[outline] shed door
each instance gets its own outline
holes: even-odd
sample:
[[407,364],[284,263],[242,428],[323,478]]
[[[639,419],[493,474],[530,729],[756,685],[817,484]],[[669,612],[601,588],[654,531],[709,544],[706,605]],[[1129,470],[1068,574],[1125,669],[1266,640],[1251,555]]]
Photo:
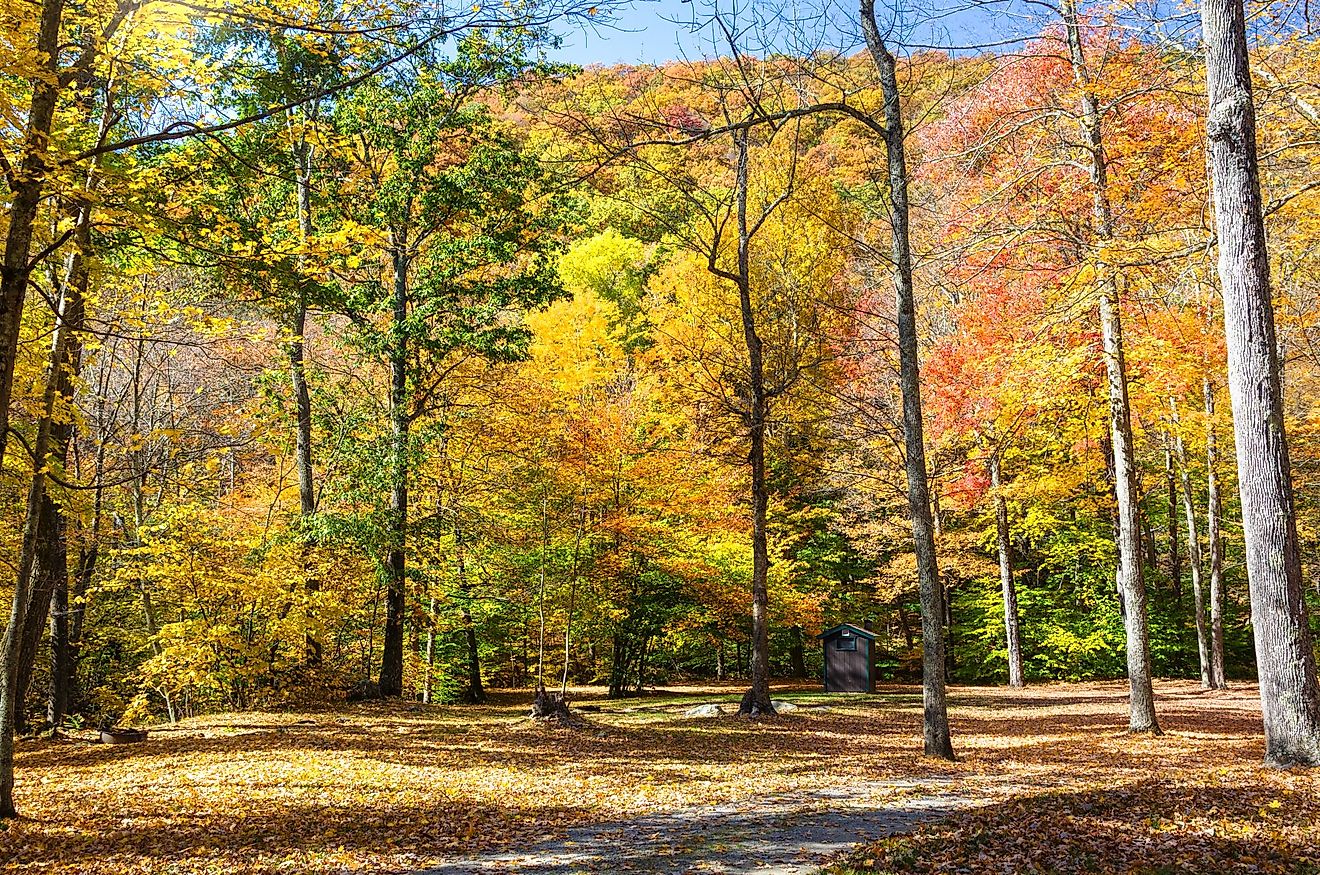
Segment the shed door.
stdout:
[[836,692],[869,692],[871,688],[869,660],[869,643],[850,633],[842,633],[827,640],[825,657],[828,663],[827,691]]

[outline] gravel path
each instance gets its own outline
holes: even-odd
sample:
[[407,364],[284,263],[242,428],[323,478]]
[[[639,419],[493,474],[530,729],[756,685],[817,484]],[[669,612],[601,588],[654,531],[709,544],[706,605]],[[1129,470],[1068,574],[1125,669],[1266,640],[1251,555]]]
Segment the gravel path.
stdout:
[[[935,784],[859,784],[696,808],[574,828],[561,839],[537,845],[520,852],[492,854],[453,861],[418,875],[478,875],[503,871],[528,875],[571,875],[575,873],[757,873],[761,875],[796,875],[813,872],[829,859],[859,843],[911,829],[973,802],[967,799],[939,792]],[[894,799],[895,789],[914,791],[911,795]]]

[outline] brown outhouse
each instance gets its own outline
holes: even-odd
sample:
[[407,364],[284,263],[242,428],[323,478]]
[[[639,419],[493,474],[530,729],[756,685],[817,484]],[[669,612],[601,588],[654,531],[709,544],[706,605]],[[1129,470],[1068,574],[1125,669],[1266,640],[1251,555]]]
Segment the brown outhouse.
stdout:
[[865,629],[845,623],[826,630],[817,638],[822,641],[824,652],[824,688],[826,692],[874,692],[874,660],[875,634]]

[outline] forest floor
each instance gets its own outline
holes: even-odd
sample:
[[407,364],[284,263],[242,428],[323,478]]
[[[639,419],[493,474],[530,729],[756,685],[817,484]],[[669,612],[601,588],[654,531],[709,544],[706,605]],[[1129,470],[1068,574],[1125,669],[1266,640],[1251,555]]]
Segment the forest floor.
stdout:
[[902,833],[854,852],[839,872],[1190,871],[1320,872],[1320,775],[1265,769],[1256,690],[1243,684],[1221,693],[1201,693],[1194,683],[1175,681],[1156,685],[1164,737],[1127,736],[1125,683],[1045,685],[1022,690],[953,687],[952,716],[958,764],[920,758],[920,689],[894,686],[869,696],[825,696],[811,687],[776,687],[775,696],[802,707],[757,723],[731,716],[686,717],[694,703],[737,702],[740,686],[686,687],[639,699],[607,703],[597,691],[581,690],[574,701],[598,707],[585,730],[548,727],[527,719],[528,693],[498,693],[482,708],[368,703],[313,711],[216,715],[155,728],[145,743],[105,747],[82,738],[19,743],[17,800],[24,818],[0,825],[0,866],[9,871],[118,875],[130,873],[543,872],[801,872],[857,841]]

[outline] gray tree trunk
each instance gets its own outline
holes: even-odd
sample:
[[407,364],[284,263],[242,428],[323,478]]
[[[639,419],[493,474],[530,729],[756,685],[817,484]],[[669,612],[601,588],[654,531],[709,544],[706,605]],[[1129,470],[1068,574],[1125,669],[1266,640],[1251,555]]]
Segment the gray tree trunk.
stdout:
[[1008,669],[1008,682],[1010,687],[1020,688],[1025,686],[1020,638],[1018,607],[1015,584],[1012,568],[1012,549],[1006,503],[1002,492],[1001,469],[1000,457],[996,451],[989,459],[989,470],[995,510],[998,557],[1004,614]]
[[[292,338],[287,349],[291,382],[294,398],[295,438],[295,460],[299,489],[300,519],[305,555],[315,543],[307,528],[309,520],[315,513],[317,504],[314,482],[311,399],[306,374],[305,352],[306,348],[305,335],[308,306],[304,276],[298,275],[298,286],[291,322]],[[306,245],[314,230],[311,211],[311,146],[300,136],[294,148],[297,178],[297,213],[301,241]],[[323,646],[309,630],[305,636],[306,657],[309,664],[320,664]],[[319,590],[319,581],[309,575],[304,583],[309,594]],[[299,267],[303,266],[306,257],[299,255]]]
[[919,358],[909,225],[908,176],[906,164],[905,134],[895,60],[885,44],[877,25],[873,0],[860,0],[859,9],[862,29],[870,55],[877,70],[884,99],[885,139],[888,170],[890,215],[899,348],[906,478],[922,614],[924,733],[924,754],[950,760],[955,759],[948,720],[945,669],[945,642],[943,592],[939,580],[924,443]]
[[1194,623],[1197,637],[1198,657],[1202,689],[1213,689],[1209,638],[1206,619],[1205,601],[1202,583],[1202,561],[1190,473],[1187,466],[1185,446],[1180,430],[1180,422],[1175,398],[1170,397],[1170,408],[1175,430],[1175,448],[1180,475],[1183,508],[1187,530],[1188,556],[1193,592]]
[[1223,542],[1220,530],[1221,502],[1217,472],[1218,463],[1216,433],[1214,422],[1215,409],[1214,388],[1208,378],[1203,381],[1203,390],[1206,420],[1207,498],[1207,531],[1209,555],[1210,649],[1211,684],[1214,689],[1223,689],[1227,687],[1224,662],[1224,635],[1223,618],[1224,596],[1223,573]]
[[1176,602],[1181,605],[1182,592],[1181,579],[1181,559],[1179,546],[1178,523],[1179,502],[1177,498],[1176,477],[1174,467],[1172,447],[1168,441],[1165,448],[1165,465],[1168,517],[1167,539],[1169,547],[1169,559],[1168,564],[1170,585]]
[[[300,275],[292,322],[293,336],[288,352],[295,402],[296,437],[295,458],[299,486],[300,512],[303,517],[312,515],[316,508],[312,456],[312,412],[305,368],[305,342],[304,337],[308,307],[306,293],[301,287],[303,279]],[[311,212],[310,148],[304,140],[294,149],[297,166],[297,212],[301,239],[305,245],[314,231]],[[300,263],[305,259],[300,255]]]
[[[1115,277],[1101,265],[1099,305],[1103,351],[1107,374],[1117,516],[1118,565],[1116,571],[1116,582],[1126,633],[1127,664],[1130,686],[1130,732],[1160,733],[1155,711],[1150,664],[1146,590],[1141,558],[1139,492],[1129,402],[1118,287]],[[1075,0],[1064,0],[1062,9],[1073,74],[1081,94],[1081,123],[1093,191],[1093,232],[1099,240],[1113,239],[1112,214],[1107,191],[1107,171],[1098,101],[1092,91]]]
[[1219,246],[1218,260],[1228,357],[1228,378],[1233,414],[1248,579],[1266,743],[1266,762],[1275,765],[1320,765],[1320,701],[1315,658],[1304,600],[1288,448],[1285,434],[1280,373],[1257,161],[1255,119],[1242,0],[1201,0],[1209,108],[1206,127]]

